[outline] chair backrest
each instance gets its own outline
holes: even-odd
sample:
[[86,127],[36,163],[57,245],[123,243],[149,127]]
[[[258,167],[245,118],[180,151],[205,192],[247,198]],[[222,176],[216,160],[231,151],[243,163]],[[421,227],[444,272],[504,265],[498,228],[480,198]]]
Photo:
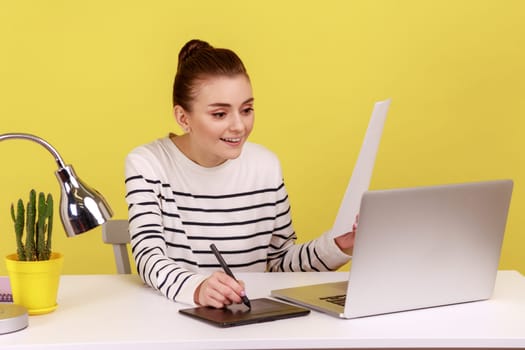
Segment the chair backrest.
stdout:
[[103,241],[108,244],[112,244],[113,246],[114,255],[118,274],[131,274],[131,268],[127,246],[130,241],[130,238],[128,230],[128,220],[117,219],[115,220],[109,220],[102,225],[102,233]]

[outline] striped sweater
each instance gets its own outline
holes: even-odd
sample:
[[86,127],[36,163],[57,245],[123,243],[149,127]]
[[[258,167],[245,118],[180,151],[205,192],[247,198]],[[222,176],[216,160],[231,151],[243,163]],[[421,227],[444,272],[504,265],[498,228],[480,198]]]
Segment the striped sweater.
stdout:
[[336,269],[348,261],[349,257],[338,249],[333,239],[327,233],[305,244],[295,244],[296,236],[292,224],[289,200],[284,184],[279,161],[273,153],[257,144],[246,143],[241,154],[237,159],[229,160],[217,167],[207,168],[198,165],[186,157],[169,138],[165,137],[133,150],[126,159],[126,198],[128,205],[131,246],[138,273],[145,283],[175,301],[192,304],[194,291],[203,280],[220,266],[209,247],[214,242],[233,271],[261,272],[268,271],[316,271]]

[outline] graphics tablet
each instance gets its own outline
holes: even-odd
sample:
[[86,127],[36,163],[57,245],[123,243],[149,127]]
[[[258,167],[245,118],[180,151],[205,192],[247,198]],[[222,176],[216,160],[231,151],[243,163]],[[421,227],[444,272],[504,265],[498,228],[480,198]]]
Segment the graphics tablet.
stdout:
[[237,304],[231,305],[225,308],[199,307],[180,309],[179,312],[183,314],[209,323],[219,327],[229,327],[255,323],[265,322],[307,315],[310,311],[309,309],[266,298],[251,299],[251,309],[242,304]]

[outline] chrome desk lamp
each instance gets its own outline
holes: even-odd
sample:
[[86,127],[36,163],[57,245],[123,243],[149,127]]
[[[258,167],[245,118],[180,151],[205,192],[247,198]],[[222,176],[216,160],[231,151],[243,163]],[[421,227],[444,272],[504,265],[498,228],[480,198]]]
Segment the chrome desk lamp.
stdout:
[[[71,165],[66,165],[61,157],[54,147],[44,140],[34,135],[22,133],[9,133],[5,134],[0,134],[0,141],[11,139],[25,139],[38,143],[48,150],[54,157],[58,165],[58,169],[55,173],[60,185],[61,192],[60,201],[60,217],[66,233],[67,237],[73,237],[96,227],[106,222],[113,214],[111,209],[102,195],[79,179],[76,174]],[[28,314],[26,309],[20,305],[4,303],[0,303],[0,334],[11,333],[22,329],[28,327]]]

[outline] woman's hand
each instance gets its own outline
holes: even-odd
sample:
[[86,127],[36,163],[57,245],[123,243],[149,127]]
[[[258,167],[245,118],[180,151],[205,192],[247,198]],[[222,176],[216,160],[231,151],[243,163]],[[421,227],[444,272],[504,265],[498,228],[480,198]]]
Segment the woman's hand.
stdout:
[[194,293],[194,302],[199,305],[206,306],[211,306],[217,308],[221,308],[234,303],[241,303],[242,301],[241,296],[245,294],[244,287],[244,282],[236,280],[221,271],[216,271],[198,286]]
[[352,255],[353,251],[353,247],[355,242],[355,237],[358,223],[359,215],[357,215],[351,231],[344,234],[335,238],[335,242],[338,247],[346,254],[348,255]]

